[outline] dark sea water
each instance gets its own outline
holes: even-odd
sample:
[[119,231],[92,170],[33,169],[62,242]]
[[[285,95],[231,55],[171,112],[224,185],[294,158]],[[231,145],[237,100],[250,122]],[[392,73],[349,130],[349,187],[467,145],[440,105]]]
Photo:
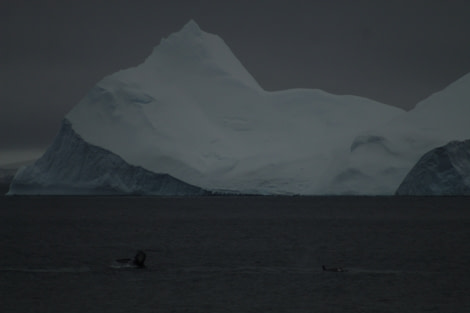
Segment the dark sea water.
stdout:
[[[470,198],[447,197],[221,197],[179,198],[126,197],[0,197],[0,312],[317,312],[470,312]],[[114,259],[133,257],[138,248],[147,252],[147,269],[114,268]],[[322,272],[321,264],[342,267],[348,271],[343,273]]]

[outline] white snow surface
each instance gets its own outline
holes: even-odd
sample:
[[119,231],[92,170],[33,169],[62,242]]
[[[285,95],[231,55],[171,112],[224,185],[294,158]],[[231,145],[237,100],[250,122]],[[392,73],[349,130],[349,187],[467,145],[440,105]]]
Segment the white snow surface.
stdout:
[[183,29],[162,40],[149,57],[139,66],[117,72],[101,80],[73,109],[66,117],[71,123],[73,128],[85,141],[115,153],[131,165],[139,166],[156,173],[163,173],[207,190],[262,194],[393,194],[403,178],[423,153],[450,140],[469,137],[469,101],[470,80],[468,76],[419,104],[410,112],[357,96],[333,95],[320,90],[298,89],[270,92],[264,90],[236,58],[221,38],[203,31],[191,20]]
[[136,67],[120,71],[105,78],[97,84],[66,117],[72,124],[73,129],[85,140],[115,153],[131,164],[140,166],[157,173],[165,173],[191,184],[210,190],[222,190],[245,193],[270,194],[316,194],[324,192],[325,180],[336,167],[338,160],[348,156],[352,140],[360,133],[378,126],[403,113],[402,110],[361,97],[332,95],[320,90],[298,89],[272,92],[264,91],[218,36],[202,31],[194,21],[190,21],[182,30],[161,41],[144,63]]
[[393,194],[411,169],[426,152],[452,141],[460,141],[470,138],[470,72],[443,90],[434,94],[417,104],[413,110],[403,113],[374,129],[357,136],[351,147],[351,152],[345,160],[335,169],[336,173],[332,178],[326,191],[342,194],[346,193],[367,194]]

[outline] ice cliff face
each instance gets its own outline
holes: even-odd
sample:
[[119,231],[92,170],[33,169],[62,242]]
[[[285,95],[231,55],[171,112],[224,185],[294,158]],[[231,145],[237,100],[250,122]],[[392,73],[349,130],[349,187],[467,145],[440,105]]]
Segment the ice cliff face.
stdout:
[[65,120],[59,133],[54,142],[43,156],[32,165],[20,169],[10,187],[9,194],[87,194],[116,195],[120,194],[199,195],[208,193],[203,190],[185,183],[166,174],[156,174],[137,166],[133,166],[127,163],[120,157],[106,150],[83,141],[81,137],[74,132],[69,122]]
[[396,192],[397,195],[470,195],[470,140],[464,141],[453,141],[444,146],[433,149],[422,156],[417,163],[411,170],[400,185]]
[[[242,193],[273,194],[393,194],[405,175],[423,153],[440,144],[467,134],[469,127],[462,116],[468,110],[462,102],[451,102],[468,96],[467,81],[457,88],[460,93],[456,99],[454,90],[431,97],[428,104],[424,102],[410,113],[361,97],[332,95],[319,90],[299,89],[270,92],[263,90],[218,36],[204,32],[192,20],[180,31],[163,40],[140,66],[120,71],[104,78],[82,99],[66,117],[72,129],[87,144],[104,149],[121,158],[125,163],[140,167],[154,173],[163,173],[205,190]],[[41,170],[36,169],[42,161],[23,171],[29,175],[16,176],[14,184],[20,179],[24,188],[29,184],[50,185],[62,184],[51,172],[57,172],[55,165]],[[66,158],[61,145],[67,144],[59,137],[51,148],[57,159]],[[440,111],[452,111],[442,107],[442,101],[455,107],[456,113],[446,116]],[[100,188],[98,184],[89,182],[90,188]],[[79,181],[69,180],[70,187]]]

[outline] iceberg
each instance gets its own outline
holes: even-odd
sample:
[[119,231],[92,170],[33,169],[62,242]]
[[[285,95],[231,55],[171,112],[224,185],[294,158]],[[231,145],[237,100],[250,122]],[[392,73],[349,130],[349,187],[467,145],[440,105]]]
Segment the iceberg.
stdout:
[[[185,193],[214,192],[253,194],[313,195],[318,194],[393,194],[401,181],[425,149],[429,149],[450,137],[463,137],[469,130],[468,123],[462,124],[464,110],[457,111],[458,121],[450,122],[451,116],[443,116],[440,95],[429,104],[423,103],[410,113],[366,98],[348,95],[333,95],[317,89],[294,89],[270,92],[264,90],[242,65],[222,39],[216,35],[202,31],[193,20],[179,31],[162,40],[142,64],[110,75],[99,81],[66,116],[64,125],[46,154],[34,164],[21,170],[14,178],[9,194],[27,194],[48,185],[49,193],[65,194],[73,191],[78,193],[112,189],[124,193],[157,194]],[[144,171],[148,174],[163,175],[192,187],[162,188],[157,185],[135,182],[133,171]],[[91,147],[104,158],[119,157],[124,171],[118,176],[110,176],[110,167],[84,151]],[[65,168],[60,161],[71,157],[68,137],[79,138],[82,149],[75,151],[68,175],[62,174]],[[432,132],[424,120],[430,115],[435,118]],[[452,130],[442,131],[450,123]],[[462,104],[456,103],[456,107],[462,109]],[[461,92],[468,96],[464,87]],[[85,180],[78,173],[84,173]]]

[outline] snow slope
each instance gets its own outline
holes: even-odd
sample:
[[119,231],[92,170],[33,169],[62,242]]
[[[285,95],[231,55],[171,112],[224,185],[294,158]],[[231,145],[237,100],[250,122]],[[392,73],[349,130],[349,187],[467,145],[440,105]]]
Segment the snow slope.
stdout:
[[264,91],[245,69],[220,37],[203,31],[191,20],[181,31],[163,39],[142,65],[112,74],[99,82],[67,116],[74,130],[88,142],[113,152],[131,164],[140,166],[157,173],[167,173],[181,180],[205,189],[267,194],[317,194],[329,169],[338,157],[349,152],[349,147],[356,134],[379,125],[404,111],[361,97],[332,95],[319,90],[298,89],[273,92]]
[[59,134],[44,155],[31,166],[24,167],[18,171],[11,185],[8,194],[107,194],[111,195],[120,194],[197,195],[208,194],[204,190],[182,182],[166,174],[156,174],[142,168],[129,165],[118,156],[106,150],[83,141],[81,137],[75,133],[68,121],[64,120]]
[[401,114],[384,124],[355,138],[351,146],[351,152],[335,170],[327,186],[326,192],[330,192],[342,194],[347,193],[372,194],[393,194],[410,170],[424,154],[433,149],[454,140],[464,140],[470,137],[470,74],[467,74],[441,91],[434,94],[416,105],[413,110]]
[[433,149],[424,155],[411,170],[400,185],[396,192],[397,195],[470,195],[470,140],[464,141],[453,141],[444,146]]

